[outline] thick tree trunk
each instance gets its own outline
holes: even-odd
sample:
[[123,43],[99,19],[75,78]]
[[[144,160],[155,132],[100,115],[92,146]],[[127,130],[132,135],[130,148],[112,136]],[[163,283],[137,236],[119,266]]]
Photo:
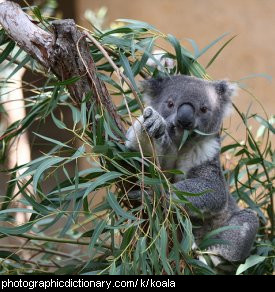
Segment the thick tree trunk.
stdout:
[[70,94],[76,104],[80,105],[82,100],[87,94],[92,93],[92,97],[98,102],[102,103],[114,120],[121,131],[126,132],[120,117],[117,113],[114,105],[104,83],[97,77],[95,64],[91,56],[84,34],[77,29],[73,20],[60,20],[52,22],[53,32],[48,32],[42,29],[32,22],[29,16],[23,12],[19,5],[13,2],[7,1],[0,4],[0,23],[7,33],[16,43],[36,60],[47,70],[51,70],[61,82],[62,81],[78,76],[80,79],[67,87]]

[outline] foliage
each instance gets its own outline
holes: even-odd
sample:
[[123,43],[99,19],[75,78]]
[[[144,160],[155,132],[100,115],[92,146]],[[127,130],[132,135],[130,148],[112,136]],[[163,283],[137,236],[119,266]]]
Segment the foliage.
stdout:
[[[0,221],[0,238],[18,237],[28,239],[28,243],[14,250],[0,248],[1,274],[30,274],[34,273],[79,274],[215,274],[220,272],[209,263],[206,249],[214,240],[209,235],[201,245],[202,251],[192,251],[193,242],[192,225],[184,209],[175,201],[165,205],[162,193],[172,189],[166,173],[159,169],[155,158],[144,157],[142,152],[129,152],[124,145],[125,138],[109,115],[105,108],[94,103],[89,107],[91,93],[84,97],[79,109],[71,101],[65,87],[78,79],[60,82],[50,73],[46,73],[43,86],[30,85],[32,95],[25,99],[28,114],[24,119],[16,122],[1,134],[1,159],[3,163],[8,154],[7,150],[13,138],[19,136],[34,124],[46,123],[50,118],[61,132],[69,133],[71,138],[66,141],[44,136],[39,133],[39,126],[35,134],[53,148],[25,165],[6,170],[10,175],[10,180],[1,204]],[[274,261],[273,234],[273,198],[274,156],[270,136],[274,133],[273,120],[259,114],[241,113],[236,106],[235,114],[240,116],[246,133],[244,141],[236,141],[233,137],[222,149],[223,156],[229,155],[235,166],[224,170],[235,198],[256,211],[261,221],[261,225],[251,257],[236,272],[246,274],[272,274]],[[121,19],[124,25],[107,31],[96,30],[92,34],[106,50],[113,61],[128,78],[140,98],[137,80],[152,76],[184,74],[210,79],[204,68],[197,59],[216,44],[224,40],[226,33],[200,51],[195,42],[190,40],[195,52],[190,52],[172,35],[165,35],[149,24],[134,20]],[[114,74],[114,69],[95,45],[91,44],[90,49],[97,66],[99,76],[108,86],[109,91],[118,105],[116,109],[126,123],[130,123],[141,111],[139,102],[125,82]],[[16,70],[24,66],[36,73],[39,69],[35,61],[16,46],[2,30],[0,34],[1,48],[0,63],[12,55],[7,66],[17,64]],[[127,193],[134,185],[154,191],[153,203],[144,194],[141,205],[134,205],[128,200]],[[164,55],[176,61],[172,69],[167,68],[152,54],[153,48],[159,48],[160,41],[170,48]],[[31,214],[29,222],[18,226],[14,220],[15,212],[26,212]],[[42,26],[50,26],[50,20],[43,17],[36,7],[32,12]],[[20,252],[25,249],[37,253],[32,261],[24,261]],[[205,67],[210,67],[232,38],[225,42]],[[12,203],[20,193],[22,197],[21,202],[26,208],[12,208]],[[257,122],[259,126],[256,137],[250,126],[252,120]],[[91,166],[79,171],[79,164],[83,159]],[[62,117],[69,110],[72,123],[68,124]],[[55,187],[48,191],[47,182],[51,179],[55,181]],[[147,65],[149,57],[157,63],[157,68]],[[0,81],[2,86],[12,81],[12,73],[8,79]],[[72,251],[65,253],[65,245],[74,246]],[[102,202],[95,204],[95,200],[105,194]],[[182,193],[180,199],[186,201],[188,194]],[[183,234],[183,239],[177,238],[178,230]],[[198,255],[205,257],[206,261],[199,260]],[[24,172],[18,176],[18,169]],[[179,170],[170,170],[173,174]],[[73,166],[73,174],[69,169]]]

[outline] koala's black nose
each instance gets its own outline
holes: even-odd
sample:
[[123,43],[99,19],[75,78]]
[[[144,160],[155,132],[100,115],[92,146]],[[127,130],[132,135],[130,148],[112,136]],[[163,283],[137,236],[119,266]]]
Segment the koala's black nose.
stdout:
[[177,114],[177,125],[185,129],[191,129],[194,123],[194,109],[192,105],[187,103],[186,104],[182,104],[178,109]]

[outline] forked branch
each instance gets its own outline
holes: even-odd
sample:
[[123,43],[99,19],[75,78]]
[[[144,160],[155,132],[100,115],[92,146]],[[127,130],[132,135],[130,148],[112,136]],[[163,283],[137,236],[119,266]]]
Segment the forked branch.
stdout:
[[67,86],[69,93],[77,105],[80,105],[84,97],[92,92],[92,98],[103,105],[114,120],[121,131],[125,132],[124,126],[120,117],[117,113],[108,91],[105,85],[98,77],[96,73],[96,67],[91,55],[88,44],[85,40],[84,34],[78,30],[73,20],[58,20],[52,22],[52,32],[46,31],[41,28],[36,24],[32,20],[27,14],[23,12],[19,5],[10,1],[0,3],[0,23],[11,39],[15,41],[19,47],[23,49],[42,65],[47,71],[49,70],[55,74],[60,81],[68,80],[74,77],[80,77],[80,79],[74,83]]

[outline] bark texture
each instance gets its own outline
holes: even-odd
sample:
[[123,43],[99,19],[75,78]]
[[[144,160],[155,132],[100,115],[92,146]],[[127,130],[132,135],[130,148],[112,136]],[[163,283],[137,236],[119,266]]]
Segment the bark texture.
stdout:
[[92,99],[95,99],[98,103],[102,103],[116,123],[119,129],[124,133],[125,131],[121,118],[117,113],[108,91],[104,83],[97,77],[95,64],[90,53],[89,47],[85,39],[85,35],[78,30],[73,19],[52,21],[52,32],[46,31],[36,25],[28,15],[23,12],[19,5],[10,1],[0,3],[0,23],[10,37],[23,49],[42,65],[45,69],[53,72],[57,77],[61,81],[67,80],[77,76],[81,78],[73,84],[67,86],[69,93],[78,106],[87,94],[92,93]]

